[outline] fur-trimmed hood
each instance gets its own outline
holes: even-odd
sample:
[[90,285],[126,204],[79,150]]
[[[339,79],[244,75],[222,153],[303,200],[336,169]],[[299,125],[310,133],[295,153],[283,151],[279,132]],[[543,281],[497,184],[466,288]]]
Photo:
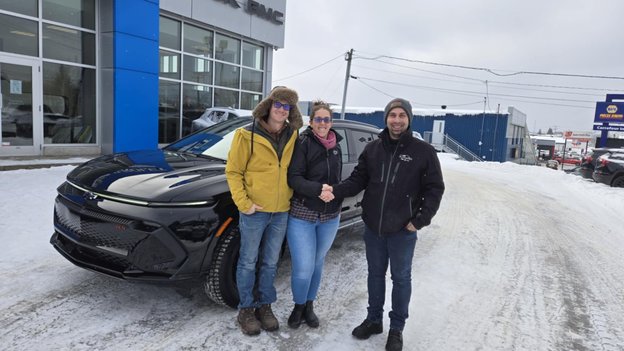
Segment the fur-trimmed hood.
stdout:
[[266,121],[270,111],[271,106],[274,101],[284,101],[290,105],[291,107],[289,112],[288,121],[293,130],[298,130],[303,124],[302,116],[297,106],[298,99],[298,95],[294,90],[284,87],[276,87],[271,91],[270,95],[259,103],[253,110],[252,114],[255,119],[262,119]]

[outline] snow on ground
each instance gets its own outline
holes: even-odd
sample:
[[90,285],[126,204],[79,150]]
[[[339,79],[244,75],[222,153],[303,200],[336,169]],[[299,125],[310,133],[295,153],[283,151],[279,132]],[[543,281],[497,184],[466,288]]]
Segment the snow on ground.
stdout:
[[[413,292],[409,318],[404,334],[405,350],[624,350],[624,232],[621,228],[624,189],[613,189],[566,173],[545,168],[504,163],[470,163],[456,160],[450,155],[440,153],[447,189],[440,210],[431,226],[420,231],[413,267]],[[128,283],[77,268],[58,254],[48,242],[52,230],[52,213],[55,190],[72,166],[0,172],[0,238],[2,245],[0,260],[0,350],[299,350],[383,350],[387,333],[362,341],[353,339],[349,332],[366,316],[366,265],[361,237],[356,233],[344,233],[338,237],[327,259],[322,286],[316,308],[321,320],[321,328],[291,330],[285,325],[292,306],[289,282],[290,260],[282,261],[277,279],[278,299],[274,309],[282,325],[278,332],[249,337],[241,335],[235,322],[236,311],[215,305],[206,299],[198,288],[185,295],[172,288]],[[385,331],[389,324],[386,312]]]

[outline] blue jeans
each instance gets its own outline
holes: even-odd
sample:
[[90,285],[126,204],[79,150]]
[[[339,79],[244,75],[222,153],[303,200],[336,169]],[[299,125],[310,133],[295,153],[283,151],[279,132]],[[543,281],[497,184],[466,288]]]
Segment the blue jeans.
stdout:
[[[288,212],[269,213],[265,212],[256,212],[251,215],[240,214],[239,220],[241,239],[240,254],[237,267],[236,277],[240,301],[238,308],[256,307],[263,304],[270,304],[276,301],[276,291],[274,284],[280,252],[285,236],[288,216]],[[254,297],[254,286],[256,279],[256,266],[259,256],[261,261],[258,277],[258,301]]]
[[316,221],[312,222],[290,216],[288,221],[287,238],[289,249],[291,254],[292,262],[291,287],[295,304],[303,304],[309,301],[314,301],[319,289],[325,257],[333,242],[338,228],[340,216],[325,222]]
[[411,276],[412,262],[417,236],[416,232],[411,232],[406,229],[387,235],[380,235],[366,227],[364,233],[364,237],[368,267],[368,312],[367,319],[374,322],[382,322],[385,297],[386,271],[390,263],[391,276],[393,284],[392,293],[392,310],[389,314],[390,320],[390,328],[402,331],[408,316],[409,305],[411,294]]

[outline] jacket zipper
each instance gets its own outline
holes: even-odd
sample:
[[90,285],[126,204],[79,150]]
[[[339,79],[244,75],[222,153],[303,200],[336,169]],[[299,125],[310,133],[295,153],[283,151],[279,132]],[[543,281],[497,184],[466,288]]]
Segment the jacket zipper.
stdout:
[[[326,156],[327,174],[327,181],[329,185],[331,178],[331,171],[329,159],[329,150],[326,149]],[[326,201],[324,204],[324,212],[322,213],[327,213],[328,208],[328,204]]]
[[[385,181],[381,204],[380,217],[379,225],[378,234],[381,238],[382,234],[383,214],[384,212],[385,200],[387,192],[388,182],[390,178],[390,173],[389,171]],[[391,157],[389,165],[389,170],[392,169],[392,163],[398,149],[399,146],[398,143]],[[383,171],[383,167],[382,165],[382,169]]]
[[394,184],[395,179],[398,172],[398,170],[400,166],[401,163],[399,162],[397,162],[397,164],[394,170],[392,177],[391,184]]

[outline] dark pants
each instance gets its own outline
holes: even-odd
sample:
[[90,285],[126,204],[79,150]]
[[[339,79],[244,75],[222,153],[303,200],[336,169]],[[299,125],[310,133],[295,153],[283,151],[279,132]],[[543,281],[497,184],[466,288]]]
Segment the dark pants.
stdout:
[[408,316],[409,305],[411,294],[411,267],[417,236],[416,232],[410,232],[406,229],[387,235],[380,235],[366,226],[364,233],[364,237],[368,267],[368,314],[367,319],[374,322],[382,322],[385,296],[386,271],[390,263],[391,276],[393,284],[392,291],[392,310],[389,315],[391,321],[390,328],[402,331]]

